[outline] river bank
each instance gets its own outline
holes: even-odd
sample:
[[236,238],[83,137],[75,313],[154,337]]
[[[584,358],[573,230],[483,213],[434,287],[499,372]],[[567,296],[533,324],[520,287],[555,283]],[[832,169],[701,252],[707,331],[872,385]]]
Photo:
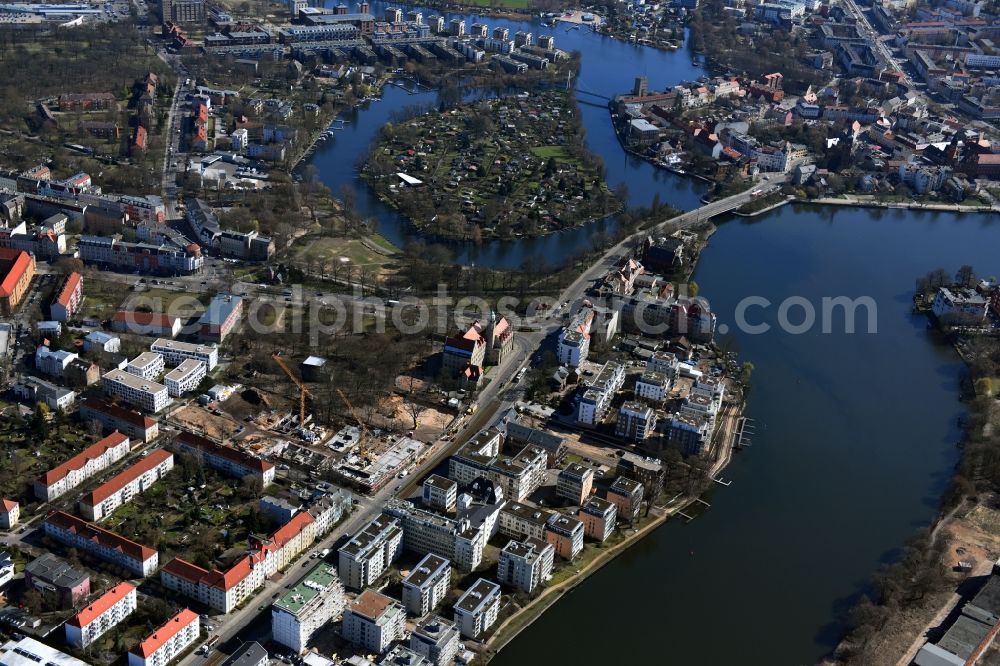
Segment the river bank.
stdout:
[[[652,513],[652,518],[642,524],[622,541],[604,552],[600,553],[572,576],[561,582],[546,589],[519,611],[504,620],[486,643],[485,659],[489,661],[522,632],[527,629],[555,603],[570,593],[592,576],[673,518],[687,516],[686,510],[701,501],[704,490],[696,494],[672,498],[662,505],[650,507],[646,519]],[[730,464],[736,446],[738,425],[744,413],[745,401],[741,398],[738,402],[717,425],[718,445],[708,476],[713,480]]]
[[[953,379],[961,366],[952,349],[927,339],[925,321],[914,319],[898,295],[912,292],[912,277],[931,265],[990,264],[1000,241],[1000,226],[993,215],[855,208],[843,206],[784,207],[752,221],[732,218],[720,226],[693,277],[723,323],[730,324],[742,298],[761,295],[776,305],[795,295],[818,306],[824,296],[870,296],[878,305],[878,335],[847,335],[837,326],[832,334],[788,335],[777,325],[777,307],[751,313],[773,327],[767,335],[742,334],[734,325],[727,341],[760,367],[746,409],[760,425],[751,456],[735,456],[725,471],[738,493],[713,487],[711,512],[690,524],[670,520],[628,548],[574,589],[572,603],[554,604],[494,657],[495,666],[517,666],[552,652],[552,636],[653,636],[654,641],[578,640],[560,642],[560,660],[590,663],[622,659],[662,660],[662,644],[669,642],[672,659],[694,663],[742,663],[748,666],[814,662],[829,653],[844,632],[844,612],[865,590],[864,584],[883,563],[894,560],[915,525],[930,525],[956,457],[957,419],[965,410],[954,402]],[[356,194],[358,215],[377,220],[378,230],[401,247],[415,234],[396,213],[373,197],[346,156],[364,153],[378,127],[409,106],[436,102],[432,92],[411,96],[391,85],[380,102],[353,116],[334,146],[321,146],[311,160],[332,192],[348,187]],[[672,53],[640,48],[584,30],[558,34],[558,48],[583,54],[577,88],[610,97],[622,91],[622,66],[648,73],[650,89],[662,89],[704,75],[684,50]],[[706,187],[622,152],[603,103],[581,103],[588,146],[606,160],[609,185],[627,184],[629,207],[647,206],[658,195],[680,210],[697,207]],[[568,265],[616,232],[614,220],[540,238],[452,245],[455,262],[500,270]],[[740,621],[727,627],[727,640],[718,641],[717,628],[703,619],[717,614],[720,598]],[[606,602],[625,593],[636,603],[633,614],[614,612]],[[538,23],[497,21],[512,30],[538,31]],[[779,644],[759,640],[773,632],[776,621],[783,627]]]
[[[945,336],[963,363],[967,379],[961,382],[959,397],[971,406],[961,438],[956,443],[960,456],[949,479],[949,490],[941,499],[938,513],[928,533],[916,533],[908,544],[910,555],[884,572],[876,593],[870,600],[866,598],[852,611],[856,626],[839,642],[823,666],[909,666],[919,650],[931,637],[940,635],[953,611],[979,587],[972,582],[989,576],[1000,553],[1000,509],[997,504],[1000,476],[996,469],[983,469],[982,457],[985,449],[995,450],[997,443],[991,432],[998,421],[998,409],[992,384],[996,367],[984,372],[982,355],[1000,352],[1000,342],[994,337],[970,335],[943,323],[931,310],[936,288],[927,287],[914,296],[914,312],[929,321],[929,334]],[[995,645],[991,650],[995,659],[1000,652]],[[923,280],[926,285],[935,274],[930,274]],[[979,353],[970,350],[978,346]]]

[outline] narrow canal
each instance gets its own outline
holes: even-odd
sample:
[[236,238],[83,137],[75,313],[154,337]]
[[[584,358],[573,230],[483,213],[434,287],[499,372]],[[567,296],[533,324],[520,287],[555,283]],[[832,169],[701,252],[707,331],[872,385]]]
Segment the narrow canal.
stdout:
[[[733,486],[711,492],[712,508],[691,524],[669,523],[617,559],[540,617],[494,659],[498,666],[544,663],[604,663],[620,659],[674,663],[772,665],[812,663],[831,649],[843,630],[842,615],[881,564],[892,561],[906,538],[932,520],[957,456],[960,362],[952,350],[930,341],[923,320],[909,312],[915,278],[939,266],[953,273],[964,262],[995,273],[992,249],[1000,244],[1000,225],[989,217],[916,212],[786,207],[754,221],[731,220],[720,225],[693,276],[730,332],[731,345],[756,366],[748,413],[759,425],[751,448],[738,455],[725,474]],[[488,24],[554,34],[558,48],[583,52],[578,89],[608,97],[628,90],[635,75],[647,75],[653,90],[701,75],[685,50],[669,53],[631,46],[581,30],[547,29],[537,24],[485,19]],[[379,231],[399,245],[411,236],[405,221],[369,195],[352,161],[363,155],[381,125],[409,105],[434,103],[434,93],[411,94],[390,86],[381,100],[347,117],[351,122],[313,156],[321,178],[337,194],[345,185],[355,191],[361,213],[378,219]],[[648,205],[657,191],[663,202],[685,210],[696,206],[703,187],[624,155],[609,124],[603,100],[580,93],[581,105],[589,146],[606,160],[610,185],[627,184],[630,205]],[[854,334],[845,334],[843,318],[833,317],[831,334],[817,328],[798,336],[776,328],[778,305],[791,295],[804,298],[820,312],[822,297],[872,297],[877,307],[877,333],[869,334],[863,313]],[[456,246],[456,260],[513,269],[539,255],[554,264],[588,245],[603,223],[541,239]],[[774,305],[749,309],[748,319],[773,325],[770,332],[754,336],[737,330],[733,315],[740,300],[761,295]]]

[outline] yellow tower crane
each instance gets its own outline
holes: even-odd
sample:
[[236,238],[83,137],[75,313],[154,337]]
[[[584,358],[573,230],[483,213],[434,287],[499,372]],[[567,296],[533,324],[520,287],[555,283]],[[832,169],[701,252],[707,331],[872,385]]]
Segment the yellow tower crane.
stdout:
[[305,410],[306,396],[311,395],[304,384],[296,377],[279,353],[273,353],[272,358],[281,368],[299,390],[299,428],[305,428]]

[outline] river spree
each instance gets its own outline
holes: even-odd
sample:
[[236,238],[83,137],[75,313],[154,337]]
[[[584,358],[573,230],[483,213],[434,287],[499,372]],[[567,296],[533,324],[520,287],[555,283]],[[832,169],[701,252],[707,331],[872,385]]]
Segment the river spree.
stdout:
[[[960,360],[951,348],[932,343],[923,318],[909,313],[915,278],[938,266],[952,272],[968,261],[987,273],[995,266],[995,248],[1000,241],[1000,221],[983,216],[787,206],[753,223],[735,220],[722,223],[703,254],[695,278],[722,322],[734,330],[734,308],[746,296],[763,296],[775,305],[748,310],[747,320],[775,327],[768,334],[733,334],[734,349],[756,365],[747,412],[758,424],[752,447],[739,454],[724,475],[733,485],[710,493],[712,507],[688,525],[678,520],[663,526],[556,604],[497,656],[496,666],[541,663],[541,655],[558,656],[560,663],[605,663],[656,658],[671,664],[735,664],[767,666],[809,664],[830,651],[842,633],[841,614],[883,562],[892,561],[907,538],[932,521],[957,456]],[[777,304],[792,296],[803,296],[819,310],[823,296],[871,296],[877,305],[877,334],[868,334],[863,315],[853,335],[845,335],[842,317],[832,319],[834,333],[783,334],[778,330]],[[800,309],[788,317],[798,324]]]
[[[567,51],[579,50],[582,54],[581,70],[575,81],[588,147],[603,158],[607,167],[609,187],[626,184],[629,206],[649,206],[658,192],[663,203],[687,210],[696,207],[705,190],[702,183],[670,173],[624,153],[610,123],[607,105],[608,98],[631,90],[634,76],[648,76],[650,89],[661,89],[702,75],[685,50],[669,52],[634,46],[593,33],[588,28],[544,27],[539,21],[519,22],[488,17],[481,20],[489,25],[554,35],[557,47]],[[397,212],[374,197],[358,174],[358,160],[363,160],[382,126],[410,108],[432,106],[438,98],[435,92],[413,94],[397,86],[387,86],[381,101],[367,103],[364,107],[341,116],[347,121],[343,130],[335,131],[333,141],[321,143],[309,162],[317,167],[320,180],[339,196],[345,187],[353,190],[360,215],[377,219],[378,231],[397,246],[404,246],[416,233]],[[545,262],[549,265],[560,265],[582,250],[589,250],[599,235],[613,230],[613,221],[603,220],[586,226],[541,238],[494,242],[478,246],[471,243],[455,244],[455,259],[460,263],[516,269],[527,263]],[[374,2],[371,9],[377,16],[384,11],[385,3]],[[425,17],[436,12],[430,9],[423,9]]]
[[[881,564],[891,562],[906,539],[932,520],[957,457],[960,361],[952,350],[930,341],[924,320],[909,313],[915,278],[940,266],[951,272],[970,262],[986,274],[997,273],[994,248],[1000,246],[1000,224],[986,216],[838,208],[786,207],[750,222],[735,219],[723,222],[702,256],[694,278],[731,335],[733,347],[756,367],[747,413],[759,424],[752,448],[738,455],[724,475],[733,486],[711,492],[712,507],[690,524],[672,521],[623,554],[547,611],[494,659],[498,666],[557,662],[586,664],[625,661],[773,666],[812,663],[831,649],[843,631],[842,616]],[[558,48],[583,52],[578,94],[590,148],[606,160],[610,185],[627,184],[630,205],[648,205],[658,191],[663,202],[686,210],[696,206],[703,187],[623,155],[600,98],[629,90],[634,75],[648,75],[652,90],[700,75],[684,50],[671,53],[633,47],[586,31],[486,19],[486,23],[555,34]],[[434,103],[434,93],[412,95],[390,86],[382,100],[348,116],[351,123],[313,157],[321,178],[336,194],[346,185],[356,191],[360,211],[378,219],[380,232],[399,245],[412,234],[395,212],[369,197],[352,161],[363,154],[380,126],[408,105]],[[749,310],[751,321],[776,325],[778,304],[790,296],[802,296],[819,311],[822,297],[872,297],[877,305],[877,334],[868,334],[863,316],[854,335],[845,335],[841,318],[832,321],[833,332],[746,334],[735,329],[733,314],[741,298],[763,295],[774,306]],[[582,248],[611,221],[544,238],[455,247],[458,262],[515,268],[538,257],[556,265]]]

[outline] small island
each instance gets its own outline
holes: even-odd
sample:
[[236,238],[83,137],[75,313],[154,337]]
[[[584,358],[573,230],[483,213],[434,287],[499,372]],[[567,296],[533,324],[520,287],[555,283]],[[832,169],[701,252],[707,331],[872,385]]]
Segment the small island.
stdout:
[[551,90],[481,100],[418,116],[384,127],[362,172],[378,195],[406,215],[421,232],[440,238],[477,241],[487,238],[535,237],[579,225],[621,210],[621,198],[607,189],[604,162],[586,149],[578,111],[568,91]]

